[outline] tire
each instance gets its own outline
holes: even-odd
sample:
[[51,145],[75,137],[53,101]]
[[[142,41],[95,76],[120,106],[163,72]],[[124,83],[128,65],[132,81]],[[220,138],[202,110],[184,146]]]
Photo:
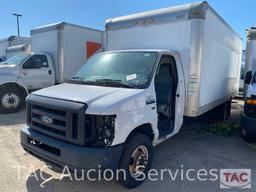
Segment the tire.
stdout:
[[220,116],[220,120],[223,121],[227,120],[227,118],[229,115],[229,104],[228,103],[224,103],[221,109]]
[[248,130],[243,127],[241,127],[241,136],[244,141],[248,143],[252,143],[256,140],[255,139],[248,131]]
[[[138,186],[143,183],[146,179],[147,178],[142,175],[137,175],[137,177],[134,176],[131,172],[131,170],[134,170],[132,164],[135,164],[134,158],[131,157],[135,154],[133,153],[137,154],[136,151],[140,153],[146,149],[148,153],[148,158],[147,164],[143,167],[146,167],[138,173],[142,173],[146,176],[151,167],[152,163],[153,155],[153,148],[151,139],[145,135],[143,134],[137,133],[133,135],[132,135],[127,141],[124,146],[123,154],[122,154],[118,169],[121,170],[125,170],[125,175],[123,174],[119,175],[118,182],[123,186],[127,188],[134,188]],[[135,159],[139,159],[138,157]]]
[[[5,87],[0,90],[0,113],[15,113],[21,110],[23,107],[25,103],[25,95],[23,91],[19,88],[12,86],[8,87]],[[10,99],[9,100],[9,101],[6,100]]]
[[232,99],[230,99],[227,103],[227,108],[226,109],[227,111],[226,112],[227,116],[225,117],[231,117],[232,101]]
[[215,108],[209,112],[208,117],[209,120],[218,121],[225,121],[228,116],[229,116],[230,112],[229,113],[230,108],[228,103],[225,103]]

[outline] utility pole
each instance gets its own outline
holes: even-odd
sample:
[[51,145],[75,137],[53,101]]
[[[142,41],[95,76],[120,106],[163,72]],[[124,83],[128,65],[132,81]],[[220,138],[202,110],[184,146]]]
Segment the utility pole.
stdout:
[[19,17],[23,16],[22,15],[17,13],[13,13],[14,17],[15,15],[17,20],[17,25],[18,37],[20,37],[20,33],[19,24]]

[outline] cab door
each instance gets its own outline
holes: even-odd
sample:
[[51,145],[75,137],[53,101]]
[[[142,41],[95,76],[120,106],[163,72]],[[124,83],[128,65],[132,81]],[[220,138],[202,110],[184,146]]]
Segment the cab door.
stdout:
[[178,81],[176,94],[175,109],[175,124],[174,133],[178,132],[180,129],[183,123],[184,112],[186,96],[185,93],[185,86],[184,71],[182,65],[181,60],[178,54],[174,54],[176,55],[173,55],[176,61],[176,65],[178,74]]
[[178,55],[167,52],[165,52],[160,55],[160,57],[154,81],[155,85],[156,101],[158,120],[159,138],[165,138],[178,132],[182,125],[183,121],[184,110],[185,102],[185,92],[183,71],[180,59]]
[[42,54],[35,54],[37,55],[32,55],[22,66],[20,78],[22,79],[27,86],[29,90],[34,90],[43,88],[54,85],[55,81],[54,71],[53,71],[52,67],[49,63],[47,56]]

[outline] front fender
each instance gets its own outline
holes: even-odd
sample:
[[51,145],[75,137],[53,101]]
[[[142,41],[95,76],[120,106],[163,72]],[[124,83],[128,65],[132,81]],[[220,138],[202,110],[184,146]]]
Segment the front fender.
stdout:
[[7,74],[3,73],[5,74],[0,74],[0,86],[7,83],[16,83],[17,79],[17,76],[11,74]]
[[106,108],[105,111],[109,110],[107,114],[115,114],[117,115],[115,127],[115,137],[112,146],[117,145],[125,142],[129,135],[138,127],[145,124],[150,124],[154,135],[153,143],[156,143],[159,133],[157,125],[157,118],[156,103],[147,104],[147,99],[155,100],[154,89],[153,85],[149,89],[134,95],[130,97],[125,100],[124,99],[117,103],[115,107],[111,108],[111,107]]
[[29,93],[26,85],[24,81],[21,80],[21,79],[14,75],[10,74],[1,74],[0,77],[0,87],[1,87],[8,84],[15,84],[19,87],[23,88],[26,92],[27,94]]

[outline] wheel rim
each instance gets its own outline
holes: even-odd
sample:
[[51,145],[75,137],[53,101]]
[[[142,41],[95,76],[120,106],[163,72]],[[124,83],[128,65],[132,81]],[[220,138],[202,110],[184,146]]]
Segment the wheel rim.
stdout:
[[246,137],[247,134],[245,129],[243,127],[242,130],[242,136],[245,137]]
[[19,96],[13,93],[8,93],[6,94],[2,97],[2,98],[1,102],[4,107],[10,109],[12,109],[17,108],[20,102],[20,98],[18,97]]
[[149,155],[147,147],[146,147],[142,145],[138,147],[137,147],[133,152],[130,159],[129,171],[132,177],[140,177],[145,170],[148,163]]

